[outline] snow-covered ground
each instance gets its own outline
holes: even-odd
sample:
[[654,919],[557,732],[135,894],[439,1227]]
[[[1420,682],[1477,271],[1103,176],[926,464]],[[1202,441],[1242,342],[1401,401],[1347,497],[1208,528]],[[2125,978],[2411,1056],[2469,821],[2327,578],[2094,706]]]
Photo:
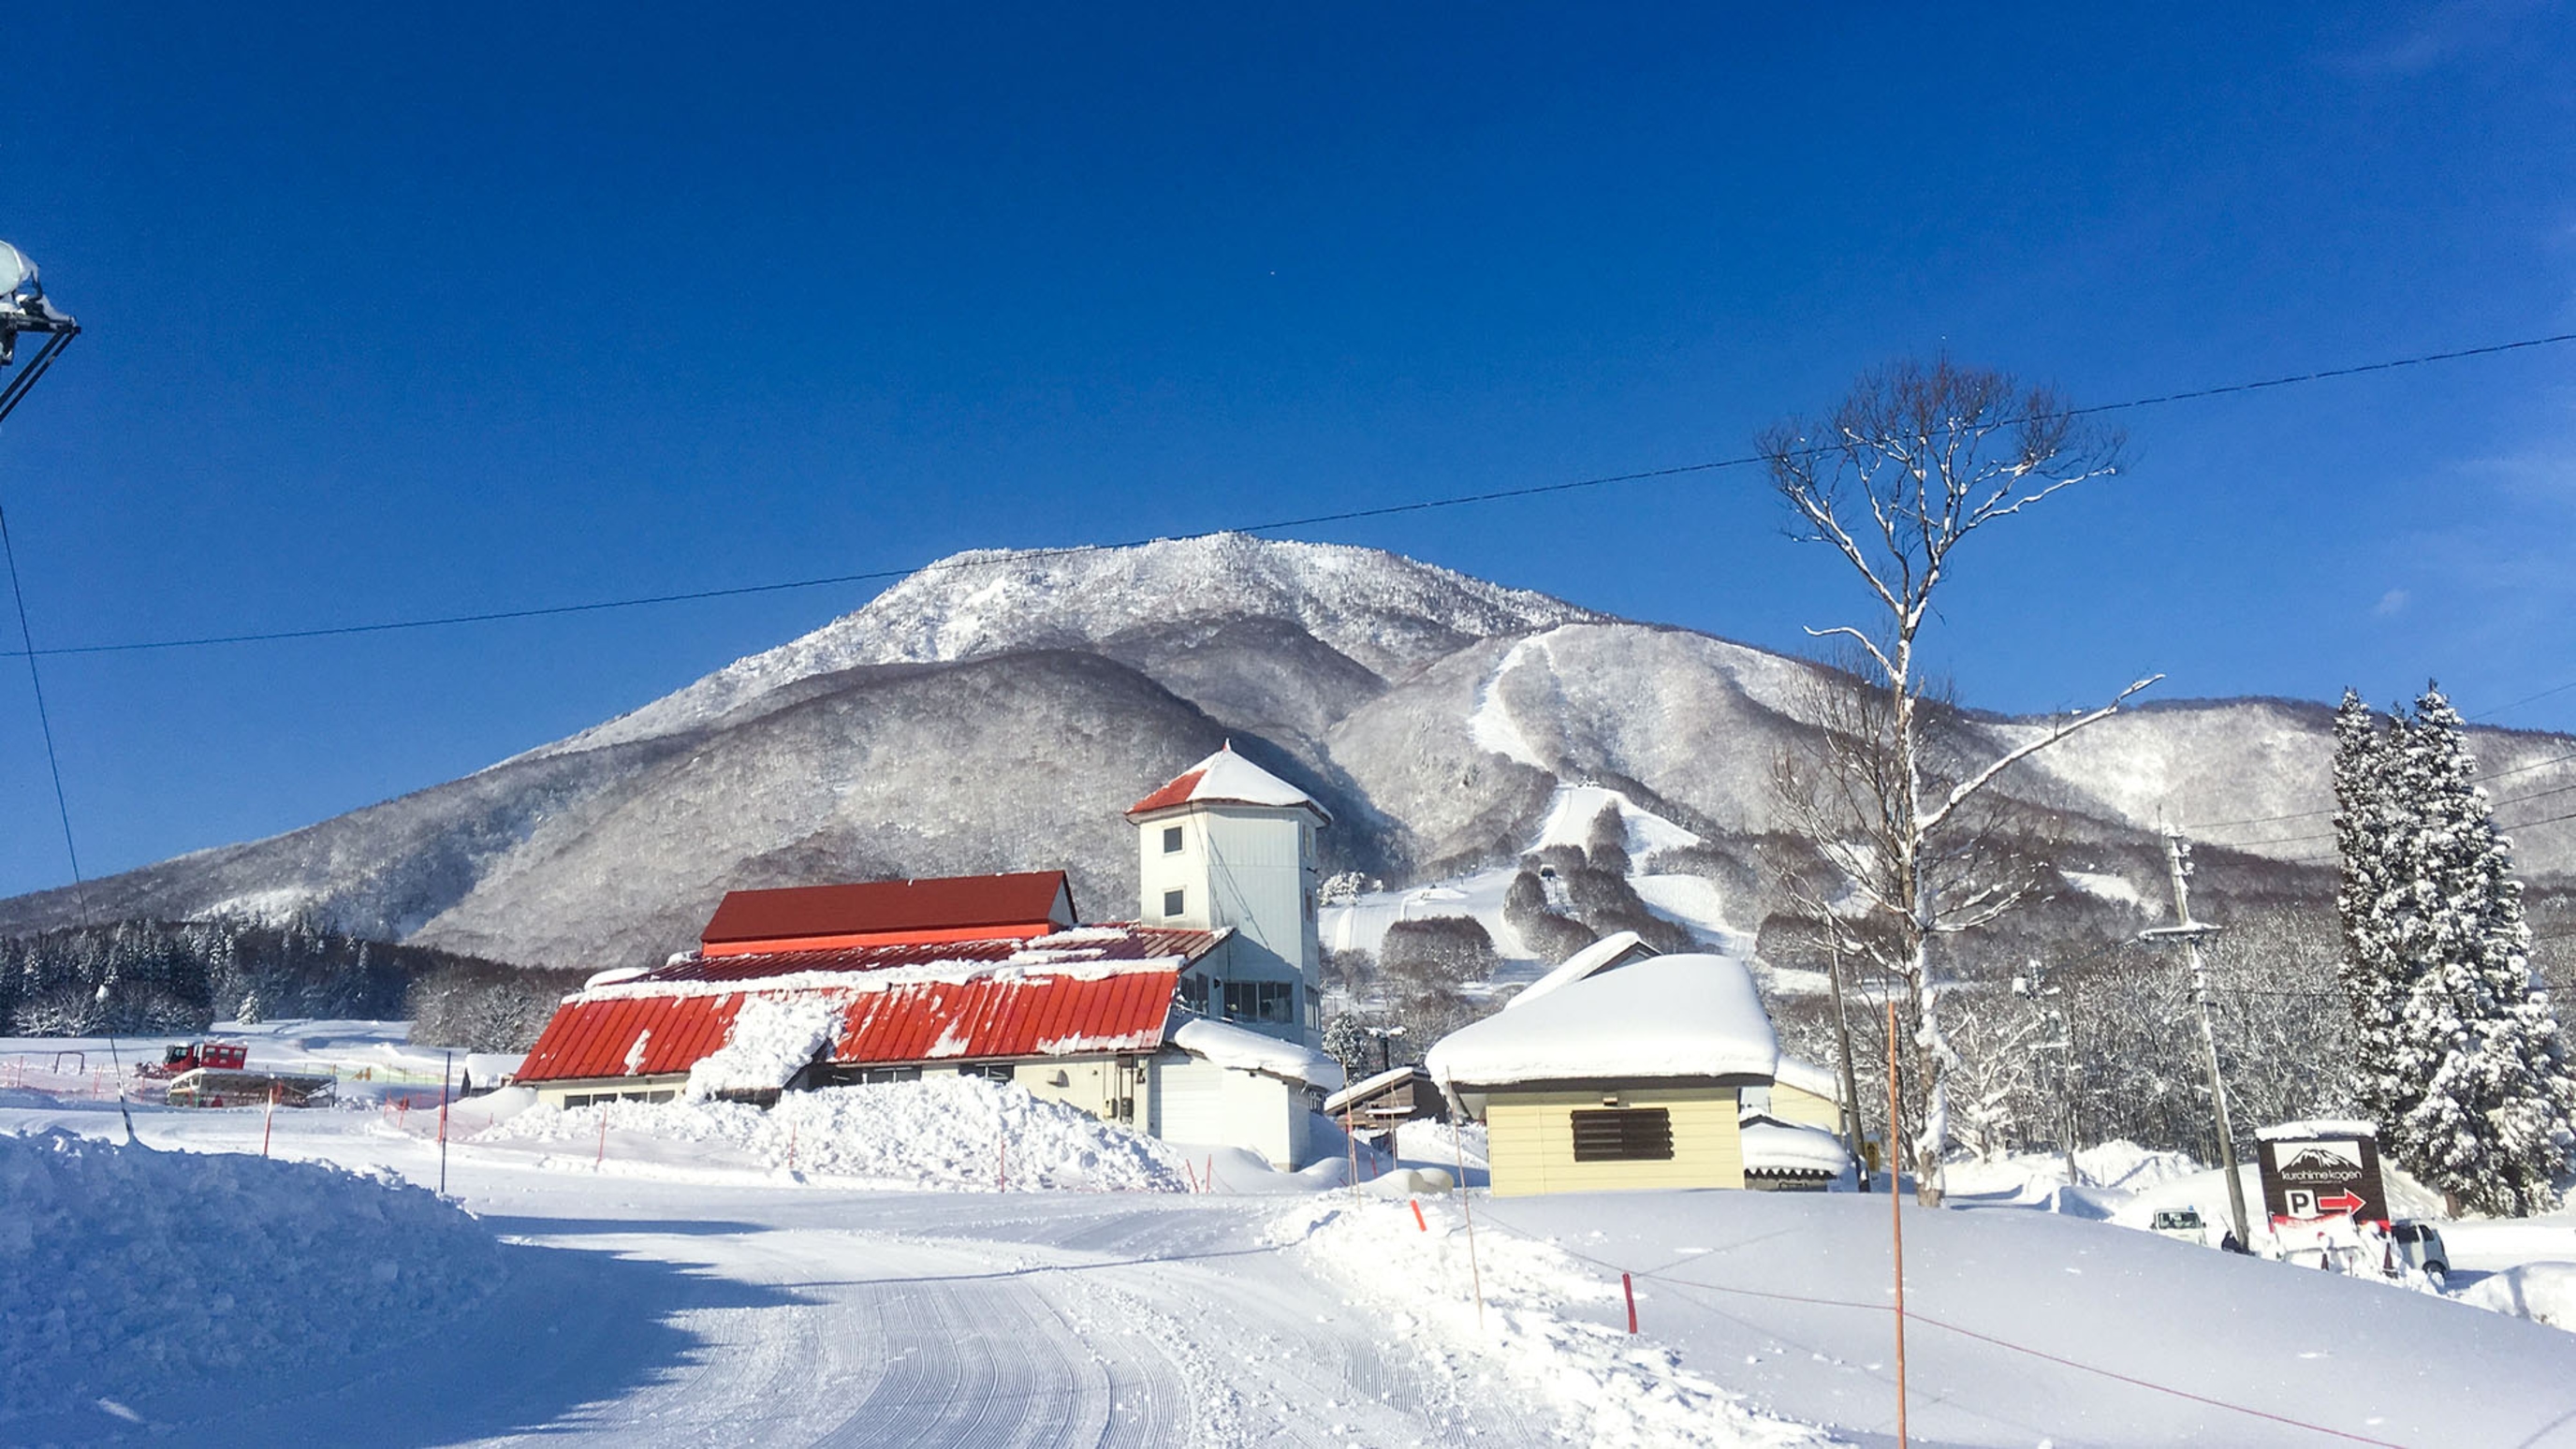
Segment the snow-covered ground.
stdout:
[[[872,1188],[777,1158],[779,1122],[699,1124],[706,1108],[622,1116],[518,1111],[509,1097],[468,1099],[452,1114],[447,1187],[473,1220],[406,1190],[301,1162],[438,1182],[435,1113],[389,1106],[277,1113],[272,1163],[259,1163],[261,1111],[135,1110],[145,1154],[81,1147],[82,1170],[46,1175],[46,1210],[28,1213],[30,1152],[67,1153],[59,1138],[0,1146],[0,1225],[0,1295],[2,1332],[54,1311],[109,1326],[83,1348],[97,1378],[16,1376],[0,1442],[760,1444],[1786,1444],[1890,1441],[1894,1404],[1885,1196],[1662,1192],[1527,1199],[1349,1192],[1338,1164],[1295,1178],[1203,1154],[1178,1191],[1040,1190],[1046,1165],[1098,1147],[1064,1124],[985,1122],[955,1103],[963,1137],[1008,1132],[1032,1173],[999,1193],[962,1159],[951,1179],[919,1166],[953,1150],[934,1141],[877,1180],[953,1181],[947,1190]],[[2434,1295],[2206,1251],[2078,1215],[2000,1206],[2049,1199],[2005,1168],[1982,1186],[1991,1211],[1906,1210],[1910,1426],[1917,1443],[1971,1445],[2351,1442],[2428,1445],[2576,1443],[2576,1335]],[[2565,1274],[2520,1264],[2575,1256],[2576,1226],[2550,1221],[2457,1227],[2496,1256],[2493,1296],[2564,1303]],[[922,1126],[935,1103],[889,1092],[796,1107],[797,1147]],[[0,1128],[121,1137],[114,1104],[9,1091]],[[2194,1180],[2185,1162],[2104,1148],[2083,1163],[2096,1193],[2129,1203]],[[1483,1178],[1480,1135],[1413,1123],[1398,1136],[1401,1163]],[[107,1282],[121,1256],[168,1270],[161,1289],[99,1303],[65,1285]],[[172,1356],[152,1345],[160,1302],[170,1323],[244,1352]],[[1621,1273],[1633,1275],[1640,1333],[1627,1335]]]

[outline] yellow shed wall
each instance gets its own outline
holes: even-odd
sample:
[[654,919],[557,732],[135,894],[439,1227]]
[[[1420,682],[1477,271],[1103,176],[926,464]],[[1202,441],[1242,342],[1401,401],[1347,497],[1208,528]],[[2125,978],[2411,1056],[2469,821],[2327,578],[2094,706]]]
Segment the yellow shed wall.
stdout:
[[1840,1109],[1834,1100],[1791,1086],[1775,1083],[1771,1090],[1771,1115],[1786,1123],[1820,1127],[1839,1136],[1843,1129]]
[[[1495,1195],[1647,1188],[1744,1187],[1736,1088],[1701,1086],[1617,1091],[1489,1091],[1487,1100],[1488,1154]],[[1669,1161],[1575,1162],[1573,1154],[1572,1111],[1605,1107],[1604,1095],[1616,1095],[1616,1107],[1665,1108],[1670,1114],[1675,1156]]]

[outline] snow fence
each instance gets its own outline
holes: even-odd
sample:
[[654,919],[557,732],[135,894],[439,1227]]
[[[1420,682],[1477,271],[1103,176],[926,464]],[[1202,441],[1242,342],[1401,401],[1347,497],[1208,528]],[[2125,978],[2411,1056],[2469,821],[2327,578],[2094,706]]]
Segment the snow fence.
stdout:
[[10,1418],[130,1397],[215,1371],[291,1366],[305,1373],[350,1351],[441,1326],[482,1300],[503,1276],[501,1246],[478,1221],[422,1188],[325,1165],[233,1155],[166,1152],[54,1132],[0,1135],[0,1416],[0,1442]]
[[613,1103],[565,1110],[531,1108],[499,1122],[473,1139],[478,1143],[562,1142],[586,1163],[605,1125],[607,1156],[628,1160],[642,1137],[654,1161],[675,1166],[710,1161],[717,1153],[659,1151],[659,1143],[722,1149],[722,1157],[747,1166],[929,1189],[1049,1189],[1176,1192],[1189,1190],[1183,1155],[1154,1139],[1012,1085],[967,1076],[786,1092],[770,1110],[732,1102]]

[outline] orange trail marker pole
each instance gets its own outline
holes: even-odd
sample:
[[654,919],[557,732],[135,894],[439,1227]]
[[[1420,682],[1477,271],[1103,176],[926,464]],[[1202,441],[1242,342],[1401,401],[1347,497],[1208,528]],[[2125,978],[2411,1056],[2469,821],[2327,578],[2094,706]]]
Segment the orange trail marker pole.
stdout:
[[1419,1203],[1418,1199],[1412,1199],[1411,1204],[1412,1210],[1417,1222],[1418,1229],[1427,1234],[1427,1223]]
[[595,1171],[601,1170],[604,1166],[605,1138],[607,1127],[607,1107],[603,1103],[599,1106],[600,1116],[600,1125],[597,1154],[595,1158]]
[[1627,1328],[1628,1334],[1635,1335],[1639,1331],[1636,1305],[1631,1274],[1623,1270],[1622,1277],[1622,1289],[1626,1302]]
[[269,1090],[267,1107],[263,1127],[263,1140],[262,1157],[267,1158],[270,1154],[270,1148],[274,1114],[278,1099],[279,1085],[273,1082]]

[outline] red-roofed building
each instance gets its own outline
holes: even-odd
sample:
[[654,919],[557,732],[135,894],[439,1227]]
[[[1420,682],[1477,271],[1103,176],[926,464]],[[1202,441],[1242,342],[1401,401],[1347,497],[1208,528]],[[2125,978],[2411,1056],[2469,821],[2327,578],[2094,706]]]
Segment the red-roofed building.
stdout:
[[[770,1101],[778,1092],[945,1073],[990,1076],[1176,1141],[1250,1147],[1282,1166],[1303,1165],[1309,1112],[1342,1081],[1339,1067],[1308,1044],[1315,986],[1312,828],[1330,818],[1299,791],[1225,750],[1130,811],[1162,871],[1148,873],[1148,894],[1176,888],[1203,894],[1143,923],[1080,925],[1062,871],[730,892],[702,932],[700,949],[650,971],[606,971],[560,1006],[515,1078],[557,1106],[715,1094]],[[1157,851],[1171,829],[1185,832],[1182,850]]]

